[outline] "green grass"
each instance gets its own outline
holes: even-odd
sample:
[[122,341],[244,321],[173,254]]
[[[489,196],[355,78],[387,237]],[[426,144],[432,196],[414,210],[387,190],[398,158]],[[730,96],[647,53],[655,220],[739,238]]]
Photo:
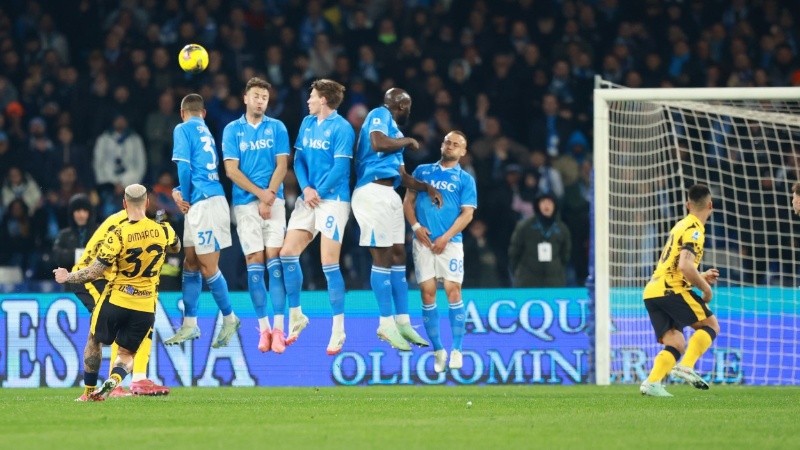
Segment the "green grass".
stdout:
[[713,386],[710,391],[698,391],[684,385],[668,387],[674,398],[642,398],[636,386],[462,386],[327,388],[175,388],[168,397],[110,399],[103,403],[74,403],[80,389],[0,389],[0,447],[7,449],[49,448],[58,449],[116,448],[213,449],[251,450],[264,448],[287,449],[324,448],[368,449],[385,448],[422,449],[615,448],[798,448],[800,444],[800,387],[772,387]]

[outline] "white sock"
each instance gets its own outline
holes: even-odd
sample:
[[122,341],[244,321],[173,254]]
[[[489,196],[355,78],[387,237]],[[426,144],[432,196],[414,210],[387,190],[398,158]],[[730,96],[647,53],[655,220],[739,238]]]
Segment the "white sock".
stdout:
[[259,326],[260,331],[270,330],[270,325],[268,316],[263,318],[259,318],[258,320]]
[[396,324],[393,316],[390,316],[386,317],[380,316],[379,321],[379,325],[382,326],[396,326]]
[[302,315],[302,310],[301,306],[296,306],[298,307],[290,307],[290,318],[297,318]]
[[394,316],[395,320],[398,325],[406,325],[410,324],[410,318],[409,314],[399,314]]
[[273,325],[274,329],[283,331],[284,329],[284,315],[282,314],[276,314],[275,316],[274,314]]
[[332,331],[339,331],[343,332],[344,330],[344,314],[342,313],[343,314],[338,314],[333,316],[332,325]]
[[196,327],[197,325],[197,317],[184,317],[183,322],[183,326],[190,327]]
[[234,313],[232,311],[229,315],[225,316],[223,316],[223,323],[228,325],[233,324],[236,322],[236,317]]
[[133,373],[132,376],[132,382],[136,382],[145,380],[147,379],[146,374],[147,373]]

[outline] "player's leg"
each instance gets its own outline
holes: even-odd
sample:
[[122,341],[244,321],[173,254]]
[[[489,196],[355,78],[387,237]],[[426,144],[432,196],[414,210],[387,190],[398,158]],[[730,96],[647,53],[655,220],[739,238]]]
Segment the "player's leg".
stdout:
[[91,394],[96,390],[100,366],[102,359],[102,345],[90,331],[84,349],[84,390],[82,394],[76,401],[91,401]]
[[196,339],[200,337],[200,330],[197,324],[197,319],[199,302],[199,298],[202,291],[202,276],[200,270],[200,263],[196,253],[193,241],[192,232],[188,230],[189,225],[186,223],[187,230],[184,234],[184,241],[186,244],[184,248],[185,259],[184,257],[182,280],[182,300],[184,307],[182,326],[178,329],[174,335],[164,341],[164,345],[176,345],[188,340]]
[[449,305],[449,318],[452,335],[452,347],[449,362],[449,368],[454,369],[459,369],[463,366],[462,345],[463,339],[465,332],[465,308],[463,303],[460,283],[445,279],[444,282],[444,287],[447,297]]
[[252,202],[247,204],[234,206],[233,210],[237,225],[237,232],[246,263],[248,291],[259,325],[259,336],[258,349],[262,352],[268,352],[271,347],[271,329],[267,312],[267,289],[264,281],[266,221],[261,218],[258,209],[258,202]]
[[303,279],[302,269],[299,261],[300,255],[315,236],[311,232],[300,229],[289,229],[279,254],[283,273],[284,286],[286,294],[286,299],[289,306],[289,331],[286,341],[286,345],[291,345],[298,339],[299,335],[309,322],[308,318],[302,313],[302,308],[300,304],[300,293],[302,289]]
[[331,336],[325,352],[329,355],[336,355],[341,351],[346,339],[344,320],[345,290],[345,284],[341,272],[339,263],[342,245],[340,241],[329,238],[324,235],[321,236],[320,249],[322,269],[326,279],[329,297],[332,313],[332,319]]
[[111,304],[109,310],[115,318],[112,322],[116,328],[114,335],[119,348],[118,355],[112,363],[113,368],[110,377],[92,393],[92,398],[106,398],[133,370],[135,356],[145,338],[152,333],[155,317],[155,313],[132,310]]
[[[150,356],[152,349],[152,339],[153,331],[151,329],[144,338],[134,356],[131,386],[130,393],[121,390],[121,386],[117,386],[113,392],[109,395],[110,397],[134,395],[151,396],[168,395],[170,390],[168,387],[159,385],[147,378],[147,372]],[[114,346],[117,346],[115,342]]]
[[284,321],[286,305],[286,291],[284,286],[284,282],[282,266],[280,258],[280,247],[270,247],[266,248],[267,260],[267,271],[269,279],[269,293],[273,308],[274,317],[273,320],[273,328],[271,338],[271,350],[277,353],[284,353],[286,346],[286,339],[284,331]]
[[434,350],[434,370],[438,373],[444,372],[447,362],[447,352],[442,344],[440,332],[440,323],[438,311],[436,303],[436,296],[437,286],[435,278],[430,278],[419,283],[419,287],[422,300],[422,306],[423,324],[427,335],[430,340]]
[[709,348],[720,330],[719,323],[700,296],[690,291],[681,294],[679,299],[675,299],[676,309],[675,314],[680,324],[690,324],[696,330],[690,339],[682,360],[670,371],[672,375],[685,381],[698,389],[707,390],[709,385],[694,369],[696,362]]
[[420,347],[428,347],[429,343],[415,330],[411,324],[408,312],[408,288],[406,272],[406,253],[404,244],[396,243],[391,248],[392,259],[391,272],[391,278],[392,296],[395,308],[395,319],[400,335],[410,343]]
[[710,316],[691,325],[696,331],[689,340],[686,352],[679,365],[684,367],[693,368],[700,357],[706,352],[720,332],[720,326],[715,316]]
[[659,343],[663,343],[664,347],[654,358],[653,366],[647,378],[640,386],[640,392],[644,395],[665,397],[672,396],[663,387],[661,382],[674,366],[685,349],[685,340],[682,333],[676,327],[678,326],[670,316],[667,310],[672,296],[644,300],[654,331]]
[[223,317],[223,324],[218,336],[212,345],[213,348],[218,348],[226,346],[231,338],[236,332],[241,325],[240,321],[234,313],[231,305],[227,282],[218,266],[219,260],[219,251],[214,251],[210,253],[199,254],[197,255],[200,266],[200,271]]

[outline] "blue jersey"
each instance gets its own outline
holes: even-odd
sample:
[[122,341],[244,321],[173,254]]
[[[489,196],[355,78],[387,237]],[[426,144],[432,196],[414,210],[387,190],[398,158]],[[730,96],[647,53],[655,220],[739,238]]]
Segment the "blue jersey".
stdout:
[[181,161],[189,164],[191,172],[191,199],[186,199],[190,204],[194,204],[204,199],[216,196],[224,196],[224,191],[219,179],[217,166],[218,158],[215,142],[203,119],[199,117],[192,117],[187,121],[176,126],[173,133],[173,153],[172,160],[176,162]]
[[371,132],[377,131],[393,139],[405,137],[399,129],[388,108],[382,106],[369,112],[359,133],[356,155],[356,188],[376,180],[390,178],[394,179],[395,188],[399,186],[400,180],[399,166],[403,164],[403,149],[389,154],[375,152],[372,147],[370,137]]
[[[345,158],[352,159],[355,134],[351,125],[334,110],[326,119],[319,123],[316,116],[310,115],[305,118],[301,124],[295,145],[297,151],[295,155],[295,167],[298,163],[298,159],[302,159],[308,172],[308,184],[317,190],[321,199],[328,200],[350,201],[350,180],[349,159],[346,173],[334,180],[327,181],[327,177],[332,171],[335,158]],[[329,184],[330,188],[323,192],[318,189],[324,184]]]
[[[268,187],[275,170],[278,155],[289,155],[290,151],[288,133],[284,123],[279,120],[263,116],[261,122],[256,126],[249,124],[244,115],[239,119],[231,122],[224,128],[222,142],[222,152],[224,160],[239,160],[239,170],[253,183],[257,186],[264,189]],[[234,183],[232,187],[232,205],[242,205],[256,201],[257,197]],[[282,182],[277,192],[277,198],[284,198]]]
[[[460,214],[462,207],[470,207],[477,208],[477,197],[476,184],[473,177],[458,165],[452,168],[444,168],[438,163],[419,165],[413,172],[413,177],[435,187],[442,195],[444,205],[440,208],[433,204],[427,192],[418,192],[415,207],[416,216],[419,223],[428,228],[431,233],[430,237],[432,241],[446,233]],[[462,236],[459,232],[450,242],[458,243],[462,242]]]

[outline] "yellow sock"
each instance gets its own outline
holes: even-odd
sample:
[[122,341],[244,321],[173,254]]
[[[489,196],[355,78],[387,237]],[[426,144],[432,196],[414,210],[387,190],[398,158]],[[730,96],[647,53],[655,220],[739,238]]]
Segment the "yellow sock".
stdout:
[[84,391],[84,395],[88,396],[92,394],[96,388],[96,386],[85,386]]
[[698,360],[708,349],[711,345],[713,340],[711,335],[705,329],[698,329],[689,340],[686,352],[680,364],[683,366],[693,368]]
[[113,371],[114,363],[118,355],[118,351],[119,347],[117,343],[113,342],[111,345],[111,352],[109,362],[109,376],[110,378],[111,374],[112,369]]
[[150,355],[152,346],[152,340],[149,335],[141,343],[134,357],[133,372],[134,378],[138,374],[146,375]]
[[664,349],[658,353],[654,359],[654,365],[647,379],[648,382],[653,383],[660,382],[674,366],[676,362],[675,356],[671,351]]

